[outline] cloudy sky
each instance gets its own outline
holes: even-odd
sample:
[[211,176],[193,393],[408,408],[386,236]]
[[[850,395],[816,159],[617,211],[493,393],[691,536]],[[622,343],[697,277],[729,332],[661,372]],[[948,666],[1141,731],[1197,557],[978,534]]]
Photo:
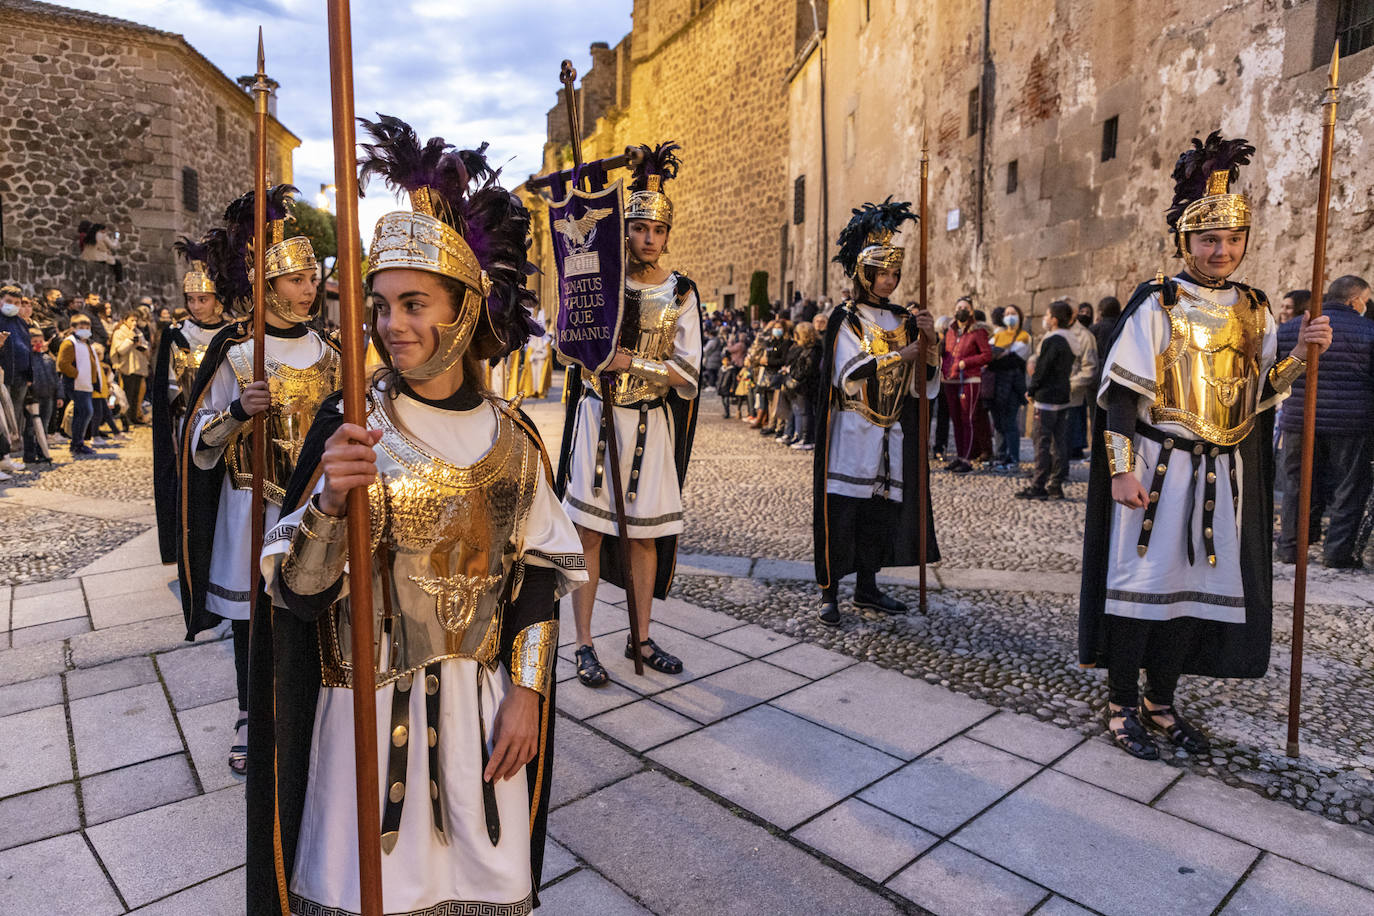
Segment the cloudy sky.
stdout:
[[[540,166],[546,111],[555,103],[560,60],[570,58],[580,74],[590,65],[588,47],[593,40],[615,44],[630,29],[631,0],[355,0],[351,4],[357,113],[370,117],[378,111],[407,119],[422,137],[438,135],[468,148],[489,140],[492,163],[503,167],[504,184],[512,188]],[[295,183],[312,202],[321,184],[334,182],[325,0],[56,0],[65,5],[111,15],[180,34],[231,78],[254,72],[257,27],[264,26],[268,75],[279,81],[278,118],[303,141],[295,156]],[[390,195],[378,186],[362,203],[361,221],[365,240],[376,218],[391,207]]]

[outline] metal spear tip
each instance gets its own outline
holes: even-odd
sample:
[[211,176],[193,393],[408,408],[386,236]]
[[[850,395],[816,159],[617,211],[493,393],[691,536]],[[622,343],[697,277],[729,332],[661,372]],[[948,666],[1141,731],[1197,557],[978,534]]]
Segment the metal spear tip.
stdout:
[[1340,42],[1339,37],[1335,43],[1333,50],[1329,71],[1329,90],[1336,90],[1338,87],[1338,79]]
[[263,34],[263,29],[261,25],[259,27],[257,56],[257,74],[260,78],[265,76],[265,56]]

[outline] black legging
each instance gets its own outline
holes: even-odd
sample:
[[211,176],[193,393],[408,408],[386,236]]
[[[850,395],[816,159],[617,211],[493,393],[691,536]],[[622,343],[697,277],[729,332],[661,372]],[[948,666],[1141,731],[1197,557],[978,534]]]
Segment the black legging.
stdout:
[[1173,704],[1175,690],[1182,671],[1184,661],[1193,644],[1199,620],[1190,616],[1163,621],[1144,620],[1108,615],[1108,686],[1111,704],[1134,707],[1139,705],[1139,671],[1144,668],[1147,676],[1146,699],[1156,706],[1169,706]]
[[248,702],[249,635],[250,631],[250,620],[231,620],[231,626],[236,674],[238,703],[240,710],[246,710]]

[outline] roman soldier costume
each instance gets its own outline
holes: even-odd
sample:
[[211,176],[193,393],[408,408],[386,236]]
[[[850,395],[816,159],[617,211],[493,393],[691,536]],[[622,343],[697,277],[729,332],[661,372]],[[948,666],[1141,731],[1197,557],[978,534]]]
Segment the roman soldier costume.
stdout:
[[[487,913],[513,916],[531,911],[539,883],[553,744],[553,704],[558,598],[587,579],[579,539],[553,492],[548,460],[532,423],[466,372],[459,391],[440,402],[418,396],[409,384],[443,375],[469,356],[492,360],[522,346],[533,329],[526,306],[534,295],[523,287],[530,219],[519,199],[498,185],[482,151],[456,151],[436,137],[422,148],[411,127],[382,115],[362,158],[361,179],[377,174],[393,189],[409,191],[412,209],[388,213],[378,221],[369,254],[368,279],[393,268],[436,274],[453,294],[458,317],[441,327],[434,355],[412,370],[394,368],[371,320],[380,366],[368,387],[366,426],[383,434],[375,447],[377,477],[367,491],[371,511],[374,657],[352,658],[346,520],[323,513],[315,496],[323,487],[321,460],[327,440],[343,423],[339,395],[326,400],[312,426],[285,496],[283,520],[266,538],[262,566],[275,606],[254,629],[249,790],[248,911],[252,914],[344,914],[359,910],[351,685],[359,673],[375,682],[384,738],[380,743],[383,906],[388,914]],[[520,779],[484,781],[496,713],[507,694],[522,686],[542,696],[539,752]]]
[[[684,528],[682,492],[695,430],[702,349],[702,315],[695,283],[675,271],[659,283],[649,284],[626,278],[619,347],[631,356],[630,368],[616,374],[610,390],[626,508],[626,538],[654,540],[657,551],[653,597],[666,598],[675,570],[677,538]],[[577,526],[601,533],[600,578],[623,587],[614,499],[606,466],[608,429],[598,379],[585,371],[566,393],[566,415],[557,477],[565,509]],[[662,188],[678,171],[677,144],[643,147],[624,214],[625,221],[646,220],[672,226],[675,208]],[[654,646],[647,662],[662,671],[681,671],[681,662]],[[670,383],[669,366],[687,383],[676,387]]]
[[[1189,251],[1189,235],[1210,230],[1250,230],[1253,212],[1246,197],[1229,189],[1255,150],[1244,140],[1224,140],[1216,132],[1181,154],[1174,171],[1176,190],[1167,221],[1186,269],[1173,278],[1160,277],[1137,288],[1109,340],[1098,390],[1094,441],[1086,520],[1080,614],[1079,660],[1082,665],[1107,667],[1114,716],[1125,720],[1112,736],[1129,753],[1153,759],[1159,752],[1143,726],[1152,726],[1189,752],[1205,752],[1208,739],[1172,709],[1174,688],[1181,673],[1220,677],[1262,677],[1268,667],[1272,614],[1273,409],[1306,366],[1295,357],[1277,358],[1276,327],[1263,292],[1225,278],[1211,277]],[[1134,508],[1112,501],[1112,477],[1134,473],[1148,495],[1143,508]],[[1146,707],[1140,707],[1138,680],[1142,666],[1147,674]]]
[[213,320],[201,321],[191,317],[167,327],[162,333],[155,358],[151,391],[154,464],[154,489],[162,563],[176,563],[179,531],[178,478],[178,450],[185,414],[186,398],[193,386],[199,366],[213,339],[226,324],[223,301],[217,292],[216,277],[225,273],[216,258],[223,256],[225,231],[218,228],[198,242],[184,237],[173,246],[188,262],[189,268],[183,279],[183,294],[215,294],[216,311]]
[[917,518],[916,487],[929,485],[913,478],[919,463],[917,398],[939,394],[938,347],[929,345],[926,367],[904,359],[899,352],[917,339],[916,321],[907,311],[874,294],[872,282],[878,269],[901,269],[905,249],[891,243],[904,222],[917,219],[906,203],[893,203],[890,198],[882,204],[868,203],[856,211],[838,239],[840,249],[835,259],[855,282],[856,296],[838,306],[828,322],[822,350],[821,395],[817,407],[813,494],[815,571],[822,592],[821,621],[832,625],[840,623],[837,589],[841,578],[856,572],[855,607],[904,614],[907,606],[877,590],[876,574],[882,567],[918,565],[918,524],[927,527],[927,561],[939,560],[932,516]]

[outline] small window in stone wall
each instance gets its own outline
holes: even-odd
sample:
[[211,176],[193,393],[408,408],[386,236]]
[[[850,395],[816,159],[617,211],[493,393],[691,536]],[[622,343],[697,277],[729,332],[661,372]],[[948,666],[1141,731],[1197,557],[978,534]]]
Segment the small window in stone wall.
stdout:
[[980,122],[980,91],[976,87],[968,93],[967,114],[967,136],[972,137],[978,133]]
[[793,224],[798,225],[804,222],[805,216],[805,175],[796,177],[794,184],[794,201]]
[[183,207],[188,212],[198,212],[199,204],[198,172],[194,168],[186,167],[182,169],[182,189]]
[[227,140],[227,130],[226,115],[223,107],[216,106],[216,133],[218,146],[222,149],[226,146]]
[[1374,0],[1339,0],[1336,19],[1336,37],[1340,44],[1340,53],[1342,57],[1358,52],[1374,45]]
[[1119,121],[1119,116],[1114,116],[1103,122],[1101,161],[1106,162],[1116,158],[1117,154],[1117,148]]
[[1007,164],[1006,171],[1006,194],[1012,194],[1016,192],[1019,185],[1018,164],[1018,160],[1012,160]]

